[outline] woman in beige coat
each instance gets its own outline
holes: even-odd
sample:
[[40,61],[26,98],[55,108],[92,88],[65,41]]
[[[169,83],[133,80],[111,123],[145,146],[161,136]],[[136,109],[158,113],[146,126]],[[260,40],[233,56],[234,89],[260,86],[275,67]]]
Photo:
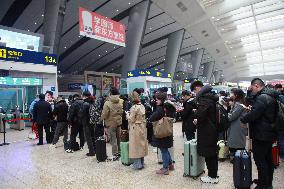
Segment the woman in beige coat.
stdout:
[[128,116],[129,130],[129,158],[133,159],[134,163],[132,164],[132,168],[136,170],[139,170],[144,168],[144,158],[148,153],[148,147],[147,134],[146,125],[145,112],[145,108],[141,103],[140,98],[137,92],[133,92],[130,96],[131,102],[132,100],[133,105],[130,110],[130,112]]

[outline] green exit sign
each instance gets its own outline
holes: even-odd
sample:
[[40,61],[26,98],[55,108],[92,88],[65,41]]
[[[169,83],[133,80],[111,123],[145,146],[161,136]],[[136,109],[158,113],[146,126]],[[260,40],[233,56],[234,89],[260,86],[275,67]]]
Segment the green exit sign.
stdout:
[[4,77],[0,77],[0,85],[16,85],[33,86],[37,86],[42,85],[42,79],[34,78],[20,78]]

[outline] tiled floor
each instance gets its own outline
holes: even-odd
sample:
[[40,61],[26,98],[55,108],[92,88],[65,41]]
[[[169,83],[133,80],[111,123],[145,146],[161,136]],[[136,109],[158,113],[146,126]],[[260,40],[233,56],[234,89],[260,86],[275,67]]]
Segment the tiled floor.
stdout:
[[[175,124],[175,152],[176,170],[171,172],[169,176],[160,176],[155,174],[155,170],[161,166],[157,164],[156,154],[152,152],[152,147],[149,147],[149,155],[145,158],[146,168],[140,171],[134,171],[118,162],[97,163],[95,157],[85,157],[87,149],[71,154],[65,153],[62,146],[52,151],[48,150],[48,145],[40,146],[35,145],[36,141],[26,140],[30,129],[22,131],[8,130],[7,137],[7,141],[13,142],[8,146],[0,147],[0,189],[23,189],[38,188],[63,189],[68,188],[72,189],[103,188],[131,188],[136,189],[143,188],[164,188],[200,188],[205,189],[209,188],[226,189],[234,188],[232,180],[232,165],[226,161],[219,164],[219,170],[220,182],[216,185],[203,184],[198,180],[183,177],[183,157],[181,154],[183,150],[183,139],[181,133],[181,123]],[[277,189],[284,188],[284,168],[283,164],[275,171],[274,188]],[[253,165],[253,176],[256,177],[256,169]],[[109,145],[107,145],[108,154],[111,150]],[[2,133],[0,139],[3,140]]]

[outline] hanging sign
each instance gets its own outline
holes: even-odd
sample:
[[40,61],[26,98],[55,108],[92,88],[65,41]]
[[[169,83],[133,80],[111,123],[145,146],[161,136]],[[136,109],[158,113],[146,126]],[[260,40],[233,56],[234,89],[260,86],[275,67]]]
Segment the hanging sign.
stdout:
[[13,86],[17,85],[22,86],[22,85],[27,86],[38,86],[42,85],[42,79],[34,78],[20,78],[4,77],[0,77],[0,85],[8,85]]
[[39,64],[48,65],[52,65],[56,66],[57,64],[57,55],[53,54],[42,53],[40,52],[30,51],[12,48],[4,47],[0,47],[0,58],[1,60],[19,62],[28,63]]
[[130,78],[132,77],[147,76],[159,77],[164,78],[171,78],[171,74],[169,73],[164,72],[159,70],[152,69],[146,70],[140,69],[142,70],[135,70],[128,72],[128,73],[127,77]]
[[90,11],[80,7],[79,10],[79,15],[80,35],[81,35],[92,38],[111,43],[121,46],[125,47],[125,26],[121,23],[114,21],[99,14],[95,12]]

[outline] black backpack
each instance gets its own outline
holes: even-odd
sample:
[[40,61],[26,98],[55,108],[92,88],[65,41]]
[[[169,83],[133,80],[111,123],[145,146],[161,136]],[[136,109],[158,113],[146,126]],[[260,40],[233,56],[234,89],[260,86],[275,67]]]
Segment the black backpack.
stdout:
[[278,133],[278,134],[283,133],[284,133],[284,103],[279,99],[277,99],[278,106],[277,117],[276,115],[275,125],[274,123],[275,128]]
[[216,104],[216,123],[217,131],[220,133],[225,131],[229,128],[230,124],[230,122],[228,116],[227,110],[218,102]]

